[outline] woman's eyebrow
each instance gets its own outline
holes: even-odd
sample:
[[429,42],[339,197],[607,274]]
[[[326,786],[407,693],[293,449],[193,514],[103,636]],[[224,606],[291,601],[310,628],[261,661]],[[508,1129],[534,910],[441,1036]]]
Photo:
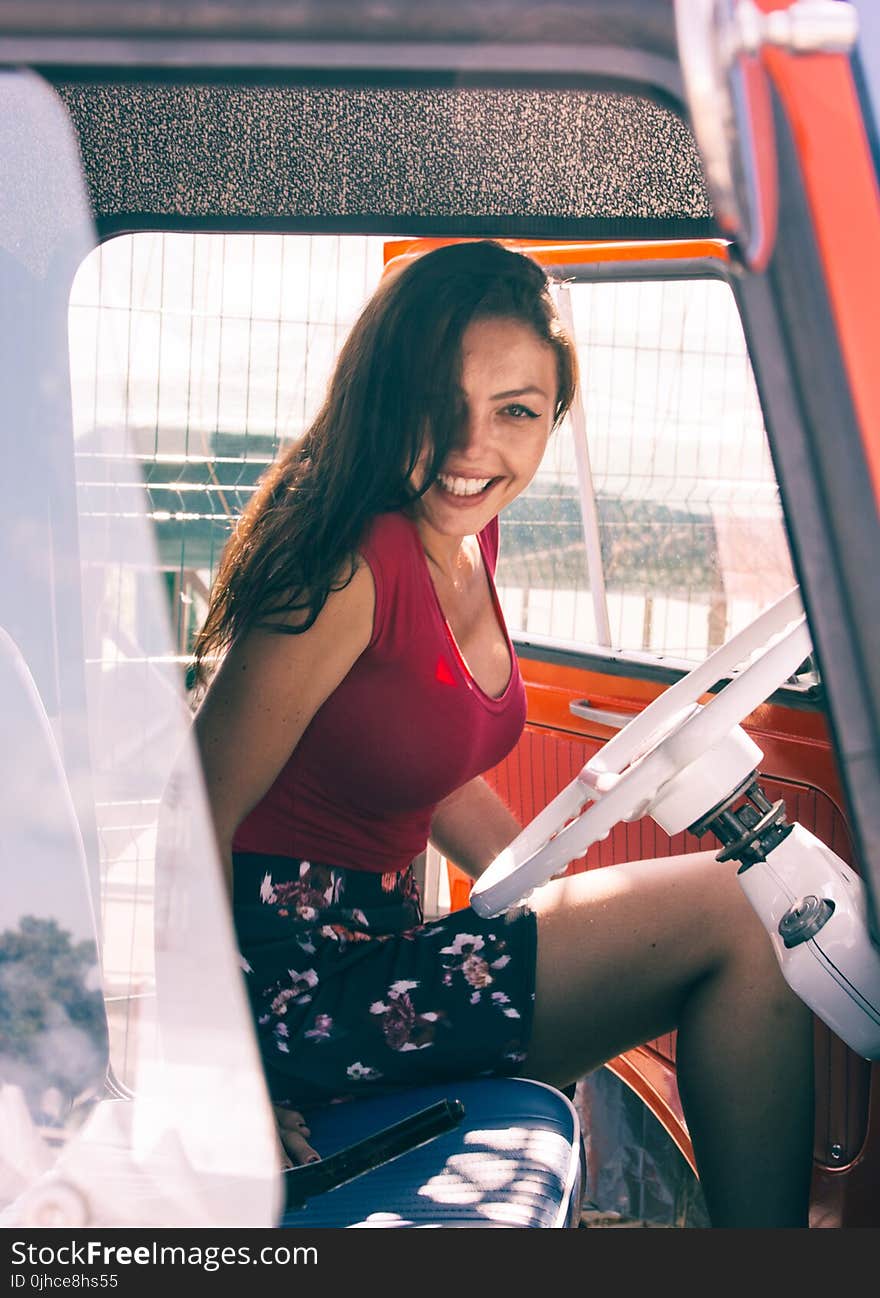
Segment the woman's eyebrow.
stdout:
[[534,393],[547,399],[547,394],[545,390],[535,385],[531,385],[519,389],[511,390],[498,393],[490,397],[490,400],[498,400],[525,395],[529,393]]

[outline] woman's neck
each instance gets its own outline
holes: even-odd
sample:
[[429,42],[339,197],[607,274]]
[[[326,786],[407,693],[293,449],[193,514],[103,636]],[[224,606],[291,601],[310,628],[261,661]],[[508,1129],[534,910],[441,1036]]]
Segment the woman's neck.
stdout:
[[473,554],[470,537],[448,536],[436,531],[421,520],[416,519],[415,523],[423,549],[431,566],[446,579],[454,584],[473,570]]

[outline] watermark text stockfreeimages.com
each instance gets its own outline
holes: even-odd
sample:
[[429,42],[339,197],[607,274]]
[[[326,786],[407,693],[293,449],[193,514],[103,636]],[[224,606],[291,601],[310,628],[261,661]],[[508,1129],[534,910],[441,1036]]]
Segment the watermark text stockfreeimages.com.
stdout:
[[[273,1244],[253,1248],[248,1245],[197,1245],[163,1244],[157,1241],[135,1245],[106,1243],[98,1238],[79,1242],[72,1240],[58,1244],[38,1244],[15,1239],[10,1246],[12,1268],[101,1268],[101,1275],[81,1275],[79,1284],[64,1284],[65,1277],[47,1278],[46,1287],[116,1288],[115,1269],[136,1266],[175,1266],[198,1267],[206,1271],[216,1271],[225,1266],[260,1265],[318,1265],[318,1249],[314,1246],[292,1246]],[[25,1270],[13,1269],[11,1288],[42,1287],[33,1283],[37,1275],[28,1276]]]

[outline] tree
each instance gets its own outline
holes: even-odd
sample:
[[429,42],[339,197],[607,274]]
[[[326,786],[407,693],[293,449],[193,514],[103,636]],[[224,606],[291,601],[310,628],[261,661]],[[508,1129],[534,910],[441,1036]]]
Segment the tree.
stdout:
[[105,1010],[100,986],[96,947],[91,941],[74,942],[70,932],[60,927],[56,919],[23,916],[17,929],[0,932],[0,1080],[18,1085],[25,1094],[35,1118],[62,1120],[78,1099],[101,1090],[107,1066],[108,1043]]

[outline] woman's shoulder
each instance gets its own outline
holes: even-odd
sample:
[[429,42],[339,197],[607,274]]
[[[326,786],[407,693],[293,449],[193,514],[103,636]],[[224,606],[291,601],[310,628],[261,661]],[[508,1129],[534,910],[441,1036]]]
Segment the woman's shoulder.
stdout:
[[370,519],[365,530],[360,548],[394,546],[410,542],[415,530],[415,524],[401,510],[378,514]]
[[413,522],[403,512],[395,511],[374,516],[367,525],[358,548],[361,558],[365,560],[371,569],[392,572],[411,562],[416,551],[415,545],[419,538]]

